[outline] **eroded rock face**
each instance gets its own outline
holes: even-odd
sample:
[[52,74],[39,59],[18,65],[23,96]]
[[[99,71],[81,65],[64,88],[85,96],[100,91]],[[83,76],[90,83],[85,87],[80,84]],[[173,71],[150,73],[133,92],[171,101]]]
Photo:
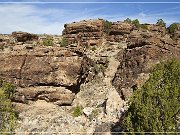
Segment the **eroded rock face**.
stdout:
[[147,25],[147,29],[140,28],[138,29],[133,29],[129,34],[127,40],[126,39],[127,44],[127,48],[130,49],[137,47],[141,47],[145,45],[153,45],[168,44],[173,45],[174,43],[174,41],[169,37],[171,36],[167,34],[165,27],[160,26],[151,24],[152,25],[148,24],[150,25]]
[[127,44],[127,49],[124,50],[124,52],[120,52],[118,58],[120,62],[120,63],[113,81],[113,84],[119,92],[123,99],[128,99],[131,95],[134,89],[143,85],[144,83],[148,78],[150,72],[154,65],[155,65],[161,61],[165,61],[171,59],[171,58],[175,58],[179,59],[180,57],[180,45],[174,40],[166,30],[163,26],[153,25],[147,25],[147,29],[133,29],[130,34],[129,34],[126,42]]
[[5,81],[11,82],[17,85],[17,86],[24,87],[42,85],[48,86],[53,85],[72,86],[77,85],[81,70],[81,64],[83,60],[83,57],[80,57],[76,54],[67,50],[63,50],[56,48],[49,49],[47,48],[36,48],[36,49],[32,51],[28,51],[26,50],[14,52],[6,53],[1,53],[0,64],[1,65],[0,74],[1,78],[5,79]]
[[147,27],[148,30],[155,33],[160,33],[164,35],[166,32],[166,28],[162,26],[155,24],[148,24]]
[[[70,105],[74,99],[74,95],[79,89],[82,82],[90,80],[89,73],[90,67],[93,66],[93,62],[89,58],[82,56],[80,56],[76,53],[69,50],[55,47],[49,48],[44,48],[37,47],[31,50],[27,49],[7,52],[0,52],[0,66],[1,64],[0,73],[1,79],[7,82],[9,82],[17,86],[17,91],[14,96],[12,100],[16,102],[26,103],[30,100],[35,100],[42,99],[48,102],[53,102],[58,105]],[[67,93],[67,90],[69,90],[73,93]],[[64,89],[63,92],[59,90],[60,89]],[[93,76],[93,72],[91,72],[91,76]],[[53,86],[54,88],[49,88]],[[58,90],[56,87],[60,88]]]
[[124,99],[128,99],[131,94],[127,94],[132,92],[135,88],[140,86],[148,79],[148,75],[152,69],[154,65],[155,65],[161,61],[165,61],[174,58],[180,59],[180,46],[175,46],[164,44],[160,44],[162,45],[145,45],[142,47],[136,47],[132,49],[128,49],[124,51],[123,56],[121,54],[121,58],[119,58],[120,62],[120,63],[113,81],[113,84],[116,88],[122,97]]

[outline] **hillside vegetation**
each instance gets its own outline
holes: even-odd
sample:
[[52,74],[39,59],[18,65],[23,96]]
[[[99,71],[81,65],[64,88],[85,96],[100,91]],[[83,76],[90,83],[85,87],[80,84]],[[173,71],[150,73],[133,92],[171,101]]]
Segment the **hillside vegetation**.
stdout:
[[16,114],[13,109],[12,106],[11,100],[10,99],[13,93],[14,93],[15,87],[13,85],[6,83],[5,84],[2,80],[0,83],[0,132],[3,132],[5,134],[8,132],[13,132],[13,131],[15,124],[16,118]]
[[127,113],[123,121],[123,126],[125,131],[130,132],[177,132],[178,130],[177,123],[177,119],[180,115],[180,110],[179,106],[180,100],[180,61],[175,60],[171,60],[166,63],[161,63],[156,66],[153,71],[148,81],[144,84],[142,88],[138,89],[134,92],[130,102],[131,103]]

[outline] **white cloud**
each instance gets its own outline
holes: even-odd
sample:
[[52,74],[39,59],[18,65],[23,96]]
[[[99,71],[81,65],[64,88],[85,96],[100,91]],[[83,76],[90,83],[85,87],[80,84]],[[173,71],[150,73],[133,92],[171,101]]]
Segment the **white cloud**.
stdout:
[[103,7],[92,9],[87,8],[83,10],[79,9],[80,10],[54,8],[50,7],[44,8],[42,8],[34,4],[0,4],[0,27],[1,25],[0,33],[10,33],[14,31],[24,31],[32,33],[40,33],[57,34],[61,34],[62,31],[65,23],[70,23],[74,21],[78,21],[86,19],[93,19],[98,18],[111,19],[116,18],[119,16],[117,15],[111,15],[97,14],[98,11],[103,9]]
[[[142,12],[129,16],[117,13],[109,14],[104,14],[100,11],[106,10],[105,7],[93,8],[76,8],[76,11],[75,9],[55,8],[51,6],[44,7],[34,4],[0,4],[0,24],[1,28],[0,29],[0,33],[10,33],[14,31],[24,31],[32,33],[40,33],[57,34],[61,34],[62,31],[65,23],[69,23],[86,19],[102,18],[105,19],[112,21],[123,20],[127,18],[135,19],[137,18],[143,23],[156,23],[157,19],[161,18],[163,19],[169,24],[176,21],[180,22],[179,18],[168,17],[167,18],[166,13],[152,13],[154,14],[149,13],[149,14]],[[169,13],[172,17],[174,13],[178,14],[180,12],[167,12]]]
[[146,17],[146,14],[142,12],[141,13],[140,11],[139,16]]
[[[42,16],[50,16],[55,12],[57,12],[57,11],[47,10],[43,10],[31,5],[17,4],[4,4],[0,5],[0,25],[1,27],[0,32],[3,33],[10,33],[13,31],[25,31],[33,33],[60,33],[60,31],[62,28],[62,22],[49,22]],[[58,13],[62,14],[62,12],[63,11],[59,10],[58,11]]]
[[[94,9],[76,10],[68,9],[52,8],[48,7],[46,8],[42,8],[34,4],[0,4],[0,27],[1,25],[0,33],[10,33],[14,31],[24,31],[34,33],[40,33],[57,34],[61,34],[62,31],[65,23],[69,23],[75,21],[76,21],[93,18],[97,18],[100,17],[96,14],[93,14],[93,12],[98,12],[96,11],[103,9],[101,8]],[[103,15],[99,15],[101,16],[106,18],[107,17]]]

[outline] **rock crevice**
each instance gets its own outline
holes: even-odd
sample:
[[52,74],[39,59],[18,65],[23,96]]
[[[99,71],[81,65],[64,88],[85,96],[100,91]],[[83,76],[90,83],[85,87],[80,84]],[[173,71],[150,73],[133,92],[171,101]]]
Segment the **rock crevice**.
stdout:
[[19,73],[20,71],[19,75],[20,73],[19,78],[19,84],[17,85],[21,86],[22,73],[23,68],[26,62],[27,56],[27,54],[24,55],[24,61],[23,59],[22,64],[20,68],[20,69]]

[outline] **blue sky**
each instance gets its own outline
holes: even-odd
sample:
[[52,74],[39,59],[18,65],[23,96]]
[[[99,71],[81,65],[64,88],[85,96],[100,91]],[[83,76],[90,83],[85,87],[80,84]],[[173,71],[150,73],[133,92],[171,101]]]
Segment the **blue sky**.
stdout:
[[[180,22],[180,0],[172,0],[178,3],[95,3],[98,2],[122,2],[117,0],[86,0],[75,0],[81,2],[95,2],[93,3],[44,3],[47,2],[75,2],[76,1],[71,0],[33,0],[35,1],[29,0],[0,0],[0,33],[10,33],[13,31],[24,31],[34,33],[61,34],[65,23],[68,23],[81,20],[88,19],[103,18],[112,21],[119,21],[123,20],[127,18],[135,19],[139,19],[141,23],[156,23],[158,19],[162,18],[165,22],[169,25],[174,22]],[[173,2],[169,0],[159,0],[159,2]],[[135,0],[124,0],[123,2],[131,2],[135,2]],[[137,2],[148,2],[145,0],[137,0]],[[149,2],[157,2],[156,0],[149,0]],[[10,3],[12,2],[25,2],[23,3]],[[37,2],[35,3],[25,3],[27,2]],[[43,3],[37,3],[39,2],[45,2]]]

